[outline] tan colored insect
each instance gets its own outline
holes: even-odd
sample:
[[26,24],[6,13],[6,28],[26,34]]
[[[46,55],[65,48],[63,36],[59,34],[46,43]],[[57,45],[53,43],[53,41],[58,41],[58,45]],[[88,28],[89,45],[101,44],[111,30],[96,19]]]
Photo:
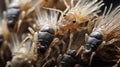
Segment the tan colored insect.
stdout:
[[[96,18],[95,18],[100,11],[101,10],[99,10],[102,5],[105,5],[101,2],[103,1],[93,0],[94,1],[85,0],[78,0],[74,6],[74,0],[71,0],[71,5],[69,6],[65,0],[64,1],[64,2],[67,8],[66,9],[64,12],[60,12],[62,13],[59,19],[58,24],[58,34],[66,36],[64,35],[68,34],[66,35],[71,34],[69,35],[70,37],[69,36],[70,41],[69,39],[68,49],[70,49],[71,45],[72,44],[75,30],[77,31],[81,31],[87,29],[88,27],[88,22],[90,25],[92,21],[93,22]],[[81,26],[82,25],[84,26]]]
[[60,20],[59,21],[59,25],[63,28],[63,32],[62,33],[66,32],[67,30],[75,28],[76,29],[78,29],[78,26],[81,24],[86,22],[87,21],[91,21],[91,19],[95,17],[97,14],[98,12],[99,14],[99,10],[102,5],[103,5],[102,1],[99,2],[96,0],[91,1],[87,0],[79,0],[75,5],[75,7],[73,1],[75,0],[71,0],[71,7],[72,5],[71,9],[70,7],[65,1],[65,3],[67,7],[67,8],[61,16]]
[[36,50],[37,48],[36,43],[37,45],[37,33],[32,30],[30,30],[31,32],[31,34],[27,34],[29,35],[25,36],[25,40],[24,38],[23,41],[20,42],[16,35],[13,35],[12,39],[13,41],[13,43],[9,44],[9,48],[11,49],[12,55],[12,60],[7,62],[6,67],[10,67],[8,66],[13,67],[17,67],[15,66],[20,67],[24,67],[28,66],[26,67],[33,66],[33,64],[36,60],[37,62],[37,56],[38,58]]

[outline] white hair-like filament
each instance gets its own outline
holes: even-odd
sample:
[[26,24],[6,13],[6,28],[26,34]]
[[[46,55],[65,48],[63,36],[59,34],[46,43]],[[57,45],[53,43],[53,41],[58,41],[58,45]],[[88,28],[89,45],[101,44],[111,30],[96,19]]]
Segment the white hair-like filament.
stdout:
[[12,53],[14,53],[15,50],[16,52],[19,47],[20,43],[18,39],[17,35],[13,36],[12,37],[12,42],[8,44],[9,47]]
[[45,25],[51,26],[52,28],[56,30],[57,26],[58,18],[58,12],[54,11],[46,12],[48,11],[42,10],[44,11],[38,10],[39,11],[35,13],[37,13],[37,16],[36,23],[39,24],[40,28],[41,27]]
[[32,47],[33,49],[32,45],[32,41],[28,40],[30,39],[26,37],[22,42],[20,42],[17,36],[18,35],[14,35],[12,38],[12,44],[10,44],[8,45],[11,51],[13,56],[15,56],[19,58],[23,58],[23,60],[26,58],[31,59],[35,57],[32,55],[34,55],[33,52]]
[[119,29],[120,23],[120,6],[116,7],[112,12],[112,4],[109,9],[108,10],[107,12],[106,9],[108,8],[105,8],[105,10],[100,21],[96,23],[96,25],[93,30],[94,31],[102,31],[102,33],[107,35],[112,32]]
[[74,7],[70,9],[68,13],[76,13],[77,14],[79,18],[86,18],[91,16],[92,15],[99,13],[100,12],[99,8],[100,10],[101,6],[105,5],[104,4],[102,0],[101,1],[95,0],[78,0],[78,1]]

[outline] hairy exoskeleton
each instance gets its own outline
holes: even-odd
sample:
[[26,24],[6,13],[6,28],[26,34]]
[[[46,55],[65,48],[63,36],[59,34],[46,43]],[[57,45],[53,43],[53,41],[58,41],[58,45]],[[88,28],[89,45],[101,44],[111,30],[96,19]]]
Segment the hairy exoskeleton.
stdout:
[[40,52],[45,53],[41,51],[45,51],[43,50],[46,49],[48,46],[49,48],[49,46],[53,40],[55,36],[55,34],[57,27],[58,13],[54,11],[48,11],[48,12],[44,10],[43,11],[41,10],[37,13],[39,13],[36,20],[36,24],[39,26],[38,35],[38,43],[40,44],[38,44],[40,47]]
[[17,36],[15,35],[13,35],[12,40],[13,41],[10,45],[9,43],[9,48],[11,49],[12,55],[12,60],[7,62],[6,67],[29,67],[34,66],[34,62],[37,61],[38,54],[37,53],[37,44],[36,46],[37,42],[37,35],[38,37],[37,32],[32,31],[32,33],[30,29],[31,34],[28,33],[26,37],[24,38],[26,39],[22,39],[24,40],[20,42]]
[[[58,46],[60,42],[59,38],[56,38],[56,31],[57,31],[58,12],[55,12],[56,11],[38,10],[38,12],[37,13],[38,15],[37,15],[36,23],[39,26],[39,30],[37,32],[38,33],[38,44],[37,45],[38,47],[37,50],[40,57],[39,57],[39,61],[38,62],[39,64],[37,64],[43,67],[49,64],[49,63],[51,63],[50,66],[51,66],[51,64],[54,65],[54,62],[57,61],[55,60],[56,57],[55,57],[55,54],[57,56],[57,53],[59,52],[59,47]],[[51,62],[53,62],[52,64]],[[41,64],[40,64],[41,63]]]
[[[6,1],[7,8],[6,12],[7,16],[7,22],[8,20],[7,24],[11,32],[14,28],[16,32],[17,30],[17,32],[22,29],[24,32],[25,32],[28,26],[32,26],[33,25],[33,21],[34,11],[36,7],[40,4],[40,0],[12,0],[9,5],[8,1],[11,1],[9,0]],[[24,25],[24,29],[23,27]]]
[[[120,25],[120,6],[116,7],[113,11],[111,11],[112,7],[111,5],[110,8],[106,13],[106,9],[108,8],[105,8],[105,10],[99,21],[97,22],[96,23],[93,29],[93,30],[87,38],[86,40],[86,44],[83,46],[85,47],[83,52],[83,56],[82,56],[84,59],[84,61],[87,56],[87,59],[85,60],[90,60],[90,55],[91,57],[92,53],[97,51],[97,53],[102,53],[100,54],[98,55],[101,56],[101,59],[105,57],[102,57],[102,55],[107,55],[105,56],[109,58],[105,61],[113,61],[118,60],[119,56],[120,58],[120,53],[118,48],[120,47],[118,44],[120,43],[118,43],[119,41],[119,33],[120,29],[119,31],[120,27],[119,29]],[[109,56],[110,54],[112,57],[110,60]],[[111,55],[113,52],[116,54]],[[107,54],[103,53],[106,52],[107,52]],[[112,60],[113,59],[115,60]]]
[[[58,34],[61,35],[65,36],[67,32],[67,35],[69,35],[69,39],[70,39],[68,44],[67,51],[68,51],[74,48],[71,47],[72,43],[73,45],[73,37],[76,29],[76,31],[81,31],[87,29],[87,27],[89,28],[88,24],[91,24],[94,20],[95,18],[96,20],[97,14],[98,12],[99,14],[99,10],[102,5],[103,5],[102,1],[99,1],[99,2],[96,0],[91,1],[87,0],[80,0],[76,3],[75,7],[73,1],[74,0],[71,0],[71,9],[70,6],[69,7],[65,1],[64,1],[67,7],[66,9],[61,15],[59,19],[58,24],[59,29],[58,30]],[[60,66],[68,67],[66,66],[71,67],[72,67],[79,63],[80,62],[76,62],[76,58],[80,59],[80,57],[74,56],[74,57],[68,54],[64,54],[63,53],[62,58],[59,63],[60,63],[59,67]]]
[[[69,35],[69,40],[70,38],[69,42],[68,47],[67,49],[69,50],[71,46],[72,43],[74,30],[78,30],[80,31],[87,28],[87,24],[91,22],[92,22],[92,20],[96,18],[97,14],[97,13],[101,12],[99,10],[102,5],[103,5],[102,1],[99,1],[99,2],[96,0],[92,1],[86,0],[80,0],[76,3],[75,7],[73,1],[75,0],[71,0],[71,6],[68,5],[65,0],[64,1],[64,2],[67,7],[65,11],[63,12],[62,13],[59,19],[58,23],[58,27],[57,34],[61,35],[66,37],[66,35]],[[85,25],[86,26],[81,26],[81,25]],[[58,11],[60,10],[55,10],[57,11]],[[52,9],[54,10],[56,9]]]
[[70,38],[69,42],[68,49],[70,49],[71,44],[73,40],[74,33],[75,29],[77,31],[81,31],[89,28],[91,28],[87,25],[90,24],[97,18],[97,13],[98,13],[101,11],[99,10],[102,5],[105,5],[101,2],[103,1],[92,0],[94,1],[84,0],[78,0],[76,4],[74,6],[74,0],[71,0],[71,9],[70,7],[66,2],[65,0],[64,1],[66,6],[67,6],[66,10],[62,13],[59,19],[58,24],[59,27],[58,34],[63,35],[64,35],[69,32],[70,32],[70,37],[68,38]]
[[[84,0],[80,0],[74,5],[76,6],[73,5],[70,9],[70,7],[65,1],[65,3],[67,7],[66,9],[61,16],[59,22],[59,24],[62,28],[63,29],[62,32],[63,33],[67,32],[69,29],[73,29],[73,28],[77,29],[78,28],[80,24],[85,23],[88,21],[92,21],[90,20],[95,17],[97,14],[97,13],[101,12],[99,10],[102,5],[103,5],[102,1],[98,2],[97,0],[92,1],[86,0],[82,1]],[[70,0],[72,1],[71,4],[74,4],[72,2],[75,0]]]

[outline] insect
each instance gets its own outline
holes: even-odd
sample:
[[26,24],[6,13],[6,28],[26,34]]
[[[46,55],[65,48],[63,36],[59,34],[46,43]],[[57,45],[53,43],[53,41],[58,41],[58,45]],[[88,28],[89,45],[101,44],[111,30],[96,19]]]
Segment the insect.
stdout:
[[82,1],[84,0],[79,0],[75,5],[74,7],[73,3],[74,5],[73,0],[71,0],[71,5],[72,5],[71,9],[70,7],[66,2],[65,0],[65,5],[68,7],[66,9],[61,16],[59,21],[59,25],[63,28],[63,32],[62,33],[66,32],[68,30],[73,28],[77,29],[78,25],[79,25],[86,22],[87,21],[89,21],[98,13],[101,6],[104,5],[101,0],[99,3],[97,0],[92,1],[86,0]]
[[[102,1],[94,0],[44,0],[5,0],[7,1],[11,1],[10,4],[5,4],[7,5],[7,9],[5,12],[5,17],[1,18],[1,12],[0,14],[0,18],[2,23],[0,23],[0,61],[2,60],[5,63],[0,63],[0,67],[4,67],[5,64],[6,66],[7,67],[52,67],[57,67],[57,63],[59,67],[72,67],[76,65],[77,64],[83,64],[79,61],[82,61],[78,54],[79,53],[81,57],[81,52],[77,51],[80,46],[85,42],[84,40],[84,36],[86,32],[83,32],[83,30],[87,31],[89,23],[90,24],[94,24],[94,22],[99,16],[96,14],[99,13],[100,8],[103,4]],[[117,44],[114,48],[113,52],[112,49],[107,48],[109,44],[110,45],[114,44],[119,43],[119,39],[115,39],[111,37],[104,39],[105,40],[107,40],[103,48],[98,48],[96,54],[103,60],[111,61],[110,60],[114,61],[118,60],[119,53],[118,49],[120,48]],[[60,9],[61,10],[61,14],[55,11],[50,11],[43,8],[50,8],[48,7],[55,9],[53,8],[58,8],[55,10]],[[57,57],[58,59],[59,53],[62,57],[60,61],[61,62],[57,62]],[[100,54],[103,52],[109,53],[104,55]],[[112,56],[117,54],[118,52],[117,58]],[[37,8],[41,10],[36,13]],[[108,37],[114,34],[110,33]],[[108,42],[107,43],[108,39],[113,39]],[[12,52],[8,52],[10,47],[11,51]],[[106,37],[102,33],[103,38]],[[62,11],[66,8],[64,7],[67,7],[65,11]],[[97,31],[97,36],[99,36],[99,34]],[[116,36],[119,34],[115,32]],[[102,39],[103,40],[102,38],[101,42],[102,45],[103,43]],[[9,48],[6,48],[5,46],[9,46]],[[9,40],[10,44],[8,44],[7,40],[8,42]],[[63,4],[67,5],[66,6],[62,5]],[[5,50],[1,51],[3,48]],[[6,54],[4,55],[2,57],[2,54]],[[37,15],[37,19],[35,19],[36,17]],[[97,23],[98,25],[101,23]],[[120,29],[116,29],[114,30],[118,30]],[[13,35],[17,33],[17,35]],[[9,53],[12,53],[12,55],[10,54]],[[111,58],[109,57],[108,56],[111,56]],[[89,56],[87,59],[90,58]],[[117,24],[118,23],[114,24],[117,25]],[[96,46],[99,47],[99,46],[100,45]],[[107,55],[108,58],[106,58]],[[13,38],[8,38],[11,37]],[[12,40],[13,42],[10,41]],[[87,56],[82,56],[85,57]],[[114,58],[116,59],[112,59],[113,58]],[[82,66],[85,67],[87,66]]]
[[[99,13],[99,8],[103,5],[102,1],[98,2],[96,1],[98,0],[92,1],[93,2],[86,0],[84,1],[80,0],[82,1],[78,1],[76,5],[74,6],[76,7],[72,7],[69,11],[68,8],[66,9],[60,17],[57,25],[59,27],[57,33],[57,34],[65,36],[67,32],[68,34],[69,30],[73,29],[71,30],[78,29],[79,26],[78,25],[85,22],[90,20],[92,17],[93,19],[93,15],[94,17],[96,13],[97,14],[98,11]],[[83,6],[89,9],[92,11],[88,12],[88,14],[85,14],[85,16],[83,15],[85,10],[82,6]],[[70,40],[68,46],[67,50],[68,49],[70,49],[72,42],[72,40]],[[72,39],[73,35],[74,32],[72,31],[70,31],[71,35],[70,33],[70,39]],[[84,10],[82,15],[81,13],[83,11],[79,9],[83,9]],[[65,1],[65,0],[64,1],[64,3],[69,7]],[[89,19],[86,18],[86,16],[89,17]],[[72,23],[72,21],[75,21],[75,23]],[[71,5],[72,3],[72,1],[74,0],[71,0]],[[91,9],[96,8],[93,10]],[[98,7],[98,8],[95,7],[99,6]],[[87,10],[86,8],[86,13],[87,11]],[[84,22],[83,20],[84,17]],[[76,21],[77,19],[77,23]],[[87,5],[89,6],[86,6]]]
[[[105,10],[100,21],[96,23],[93,29],[93,30],[87,38],[85,46],[85,50],[83,52],[83,57],[89,57],[89,59],[92,53],[97,51],[98,52],[102,52],[107,50],[109,51],[112,53],[114,52],[115,51],[118,50],[118,52],[115,53],[117,54],[114,54],[113,58],[110,59],[109,57],[106,61],[112,61],[112,60],[115,56],[116,55],[120,56],[119,55],[119,51],[118,48],[115,48],[114,50],[114,47],[112,48],[110,48],[110,44],[111,46],[116,46],[119,47],[118,43],[116,42],[119,42],[119,29],[120,23],[119,25],[120,21],[119,19],[120,15],[120,6],[116,7],[113,11],[111,11],[112,7],[112,5],[111,5],[109,10],[106,12],[107,7],[106,9],[105,7]],[[102,47],[103,45],[103,49],[104,48],[106,49],[99,50],[98,46],[99,47],[101,46]],[[109,55],[111,54],[108,52],[106,55],[108,54]],[[98,54],[101,56],[105,54],[100,54],[102,55]],[[118,60],[117,57],[116,58],[116,60]],[[113,49],[112,50],[111,50],[109,49]],[[113,52],[112,52],[110,51],[113,51]]]
[[[56,0],[25,0],[27,1],[21,0],[12,0],[10,4],[6,4],[8,7],[6,12],[7,14],[8,23],[8,27],[13,28],[15,28],[15,31],[17,27],[17,31],[22,28],[23,28],[23,26],[26,27],[27,29],[28,26],[33,27],[34,26],[34,22],[33,18],[35,15],[35,10],[36,8],[40,8],[40,9],[44,7],[53,7],[56,1],[57,2]],[[21,26],[22,26],[21,28],[20,29],[20,25]],[[24,31],[25,31],[27,30],[22,30]]]
[[[38,63],[40,63],[37,65],[41,66],[41,67],[54,65],[55,59],[54,55],[57,55],[57,51],[59,51],[54,47],[58,46],[58,45],[60,41],[57,37],[56,39],[57,24],[58,18],[59,13],[55,11],[51,11],[38,9],[36,12],[37,16],[37,19],[35,19],[36,23],[39,27],[38,27],[39,29],[37,31],[38,35],[38,39],[37,43],[38,41],[37,46],[38,46],[37,50],[39,55],[39,59]],[[52,65],[51,63],[52,61]]]
[[60,67],[74,67],[75,65],[76,63],[77,65],[76,57],[75,59],[76,51],[74,50],[70,50],[72,51],[69,51],[62,56],[59,63],[60,63],[59,66]]
[[[86,64],[82,62],[80,58],[81,55],[80,55],[83,49],[83,46],[80,46],[80,48],[78,50],[70,49],[63,54],[64,55],[59,55],[58,60],[58,67],[76,67],[77,65],[84,66],[82,67],[86,66],[83,64]],[[80,66],[78,66],[78,67],[79,67]]]
[[[39,14],[38,16],[36,22],[39,26],[40,27],[40,30],[38,31],[38,41],[40,43],[39,46],[42,46],[40,47],[40,51],[42,49],[42,50],[45,50],[47,46],[48,47],[51,43],[53,41],[54,38],[55,32],[57,28],[56,24],[57,25],[57,18],[58,18],[58,13],[55,12],[54,11],[52,12],[51,10],[49,13],[47,11],[44,10],[44,11],[41,10],[41,11],[39,11]],[[42,48],[42,47],[44,47]],[[44,48],[44,49],[43,49]]]
[[40,51],[41,53],[45,53],[45,52],[47,48],[51,43],[53,40],[54,36],[54,32],[53,28],[49,28],[51,27],[45,25],[45,27],[44,25],[38,33],[38,42],[41,43],[37,45],[39,45],[38,52]]
[[[7,9],[7,13],[6,11],[7,15],[8,21],[8,27],[14,27],[16,19],[17,21],[20,13],[20,10],[18,5],[12,5]],[[17,7],[14,7],[15,6]]]
[[37,62],[37,51],[36,53],[37,45],[36,47],[37,41],[37,33],[35,32],[31,34],[28,34],[22,42],[20,42],[16,35],[13,35],[12,39],[13,41],[13,43],[8,45],[12,53],[12,60],[7,62],[6,67],[17,67],[15,66],[20,67],[24,67],[28,66],[26,67],[33,66],[33,64],[36,60]]
[[32,17],[30,16],[34,16],[34,11],[37,5],[38,6],[40,2],[39,0],[33,0],[35,1],[31,0],[25,0],[27,1],[21,0],[12,0],[10,4],[6,4],[7,6],[6,15],[7,13],[7,20],[8,20],[7,24],[10,30],[12,27],[12,29],[16,28],[14,29],[18,31],[19,30],[21,25],[24,26],[21,24],[25,24],[26,21],[26,24],[29,24],[29,26],[32,20]]
[[69,38],[70,38],[68,46],[68,48],[69,50],[72,43],[73,39],[72,41],[74,34],[75,29],[77,31],[81,31],[88,28],[88,23],[90,23],[94,20],[91,20],[94,18],[95,19],[96,16],[97,18],[97,13],[99,13],[99,10],[102,5],[105,5],[101,2],[103,1],[99,1],[99,2],[96,0],[92,1],[86,0],[78,0],[74,6],[74,2],[73,4],[74,0],[71,0],[71,6],[69,6],[65,0],[64,1],[64,2],[67,8],[66,9],[64,12],[60,12],[62,13],[59,19],[58,24],[58,34],[63,35],[64,35],[69,32],[71,32],[68,34],[70,34]]

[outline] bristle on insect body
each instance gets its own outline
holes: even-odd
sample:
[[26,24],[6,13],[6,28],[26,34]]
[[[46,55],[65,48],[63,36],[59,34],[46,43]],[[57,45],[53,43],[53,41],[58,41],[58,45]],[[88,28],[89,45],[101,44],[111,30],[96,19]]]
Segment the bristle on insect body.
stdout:
[[43,11],[35,12],[39,15],[37,15],[36,23],[41,27],[45,25],[47,25],[51,27],[55,30],[57,29],[57,25],[58,17],[58,12],[52,11],[48,12],[44,10]]
[[93,30],[94,31],[98,31],[102,33],[102,34],[106,36],[111,34],[115,36],[115,34],[119,34],[118,33],[116,33],[120,31],[119,25],[120,27],[120,6],[119,6],[112,11],[111,8],[112,10],[112,4],[109,10],[108,8],[108,10],[106,13],[106,8],[102,16],[102,19],[97,23],[96,24]]
[[[104,4],[102,0],[101,1],[95,0],[91,1],[87,0],[78,0],[78,1],[75,6],[74,6],[69,9],[68,10],[69,6],[67,4],[68,8],[66,8],[66,9],[61,16],[59,20],[58,26],[59,24],[60,29],[63,29],[64,32],[68,31],[70,29],[75,29],[81,31],[80,28],[80,27],[79,25],[83,23],[84,24],[89,24],[85,22],[90,22],[97,18],[99,16],[97,15],[100,11],[100,9]],[[81,27],[82,29],[86,29],[84,28],[86,27],[82,28],[84,27]]]
[[98,2],[98,0],[88,1],[90,0],[79,0],[74,7],[73,7],[69,10],[67,14],[71,13],[72,14],[73,14],[76,19],[77,22],[78,20],[78,23],[82,23],[82,19],[84,22],[84,20],[94,18],[91,16],[93,16],[101,11],[98,9],[102,8],[100,7],[104,5],[103,1],[102,3],[102,0]]
[[31,61],[35,61],[37,56],[35,53],[33,48],[35,48],[35,47],[30,39],[32,38],[29,36],[28,36],[24,39],[23,40],[21,43],[19,39],[15,34],[12,38],[12,43],[8,45],[12,53],[13,57],[15,56],[16,57],[20,58],[24,60],[26,58]]

